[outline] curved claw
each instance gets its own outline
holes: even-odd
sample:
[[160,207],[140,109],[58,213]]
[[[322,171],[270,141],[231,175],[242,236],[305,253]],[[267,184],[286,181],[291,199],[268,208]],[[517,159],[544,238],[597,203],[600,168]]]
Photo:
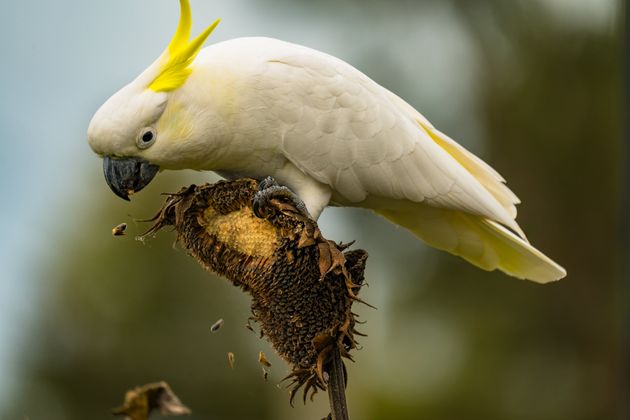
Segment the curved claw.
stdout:
[[258,198],[258,194],[257,193],[253,200],[252,205],[252,209],[255,216],[259,218],[265,218],[265,217],[261,212],[261,204],[259,199],[256,198]]
[[279,186],[279,185],[273,177],[269,176],[260,181],[259,184],[259,191],[261,191],[269,188],[275,186]]

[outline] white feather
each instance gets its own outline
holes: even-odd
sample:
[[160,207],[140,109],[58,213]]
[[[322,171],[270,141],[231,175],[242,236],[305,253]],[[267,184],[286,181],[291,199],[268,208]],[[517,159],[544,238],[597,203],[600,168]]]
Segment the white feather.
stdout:
[[176,146],[181,155],[173,155],[173,147],[149,149],[146,155],[149,160],[176,168],[185,167],[260,177],[270,175],[293,188],[304,201],[315,218],[332,199],[337,204],[370,208],[409,229],[432,245],[456,254],[485,269],[499,268],[512,275],[544,282],[562,277],[564,270],[530,245],[515,220],[518,198],[504,183],[504,179],[491,167],[435,128],[410,105],[345,62],[327,54],[301,46],[267,38],[241,38],[213,45],[203,50],[193,64],[193,71],[186,83],[169,97],[169,104],[183,104],[178,120],[190,124],[184,148],[181,143]]

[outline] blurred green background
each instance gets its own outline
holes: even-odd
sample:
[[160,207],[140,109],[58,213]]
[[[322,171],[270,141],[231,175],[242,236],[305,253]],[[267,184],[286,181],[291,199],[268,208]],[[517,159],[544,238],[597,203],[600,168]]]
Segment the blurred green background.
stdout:
[[[534,244],[566,267],[570,275],[559,283],[541,286],[478,270],[459,259],[424,246],[407,233],[366,212],[348,209],[328,209],[320,221],[325,234],[336,240],[353,240],[371,253],[363,297],[379,309],[357,306],[367,334],[349,369],[348,399],[352,419],[594,420],[627,418],[628,395],[626,364],[621,234],[622,4],[614,0],[450,0],[398,1],[192,0],[197,31],[218,16],[224,20],[209,42],[250,35],[272,36],[323,50],[347,61],[411,103],[439,127],[497,168],[522,200],[518,220]],[[130,204],[114,197],[102,178],[100,160],[89,151],[85,131],[92,114],[106,98],[145,68],[165,47],[176,26],[178,9],[176,0],[28,1],[5,3],[0,18],[0,143],[0,177],[2,238],[0,242],[0,419],[106,419],[129,387],[164,378],[198,419],[320,419],[328,412],[326,395],[320,393],[314,403],[289,407],[286,390],[275,385],[289,370],[263,341],[243,327],[249,314],[249,299],[225,281],[208,274],[174,244],[174,234],[166,232],[144,244],[132,239],[147,226],[132,220],[151,216],[162,200],[159,194],[192,182],[200,183],[216,179],[204,173],[164,173]],[[273,362],[269,383],[264,381],[256,358],[262,349]],[[109,229],[124,220],[130,224],[128,237],[113,239]],[[222,331],[210,335],[209,326],[220,317],[226,319]],[[236,353],[236,369],[227,367],[226,352]]]

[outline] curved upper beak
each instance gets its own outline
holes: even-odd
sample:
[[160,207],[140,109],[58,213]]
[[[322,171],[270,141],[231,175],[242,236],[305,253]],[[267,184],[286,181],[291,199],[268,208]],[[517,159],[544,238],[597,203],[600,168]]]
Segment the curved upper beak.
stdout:
[[144,160],[135,157],[123,158],[112,158],[106,155],[103,160],[103,165],[104,175],[107,183],[113,192],[118,196],[130,202],[129,195],[142,189],[149,184],[159,170],[159,166],[150,163]]

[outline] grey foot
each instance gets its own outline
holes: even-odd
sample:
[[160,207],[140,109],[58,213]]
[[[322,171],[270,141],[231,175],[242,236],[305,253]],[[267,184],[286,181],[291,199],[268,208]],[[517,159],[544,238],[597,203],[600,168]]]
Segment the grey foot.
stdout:
[[259,190],[255,195],[253,199],[252,206],[254,214],[260,218],[266,218],[272,214],[274,208],[283,207],[288,204],[293,207],[302,215],[310,219],[310,215],[303,201],[287,187],[279,185],[273,177],[268,177],[259,182]]

